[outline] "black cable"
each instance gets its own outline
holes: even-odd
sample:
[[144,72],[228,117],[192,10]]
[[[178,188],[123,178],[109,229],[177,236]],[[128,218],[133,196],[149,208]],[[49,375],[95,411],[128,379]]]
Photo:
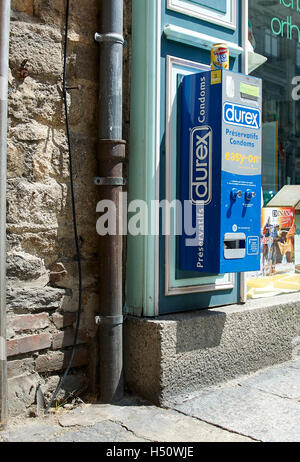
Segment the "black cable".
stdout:
[[72,155],[69,124],[69,117],[67,101],[66,72],[67,66],[68,44],[69,16],[69,0],[66,0],[65,36],[64,45],[63,77],[63,94],[65,114],[65,120],[67,139],[69,158],[70,184],[72,208],[74,237],[75,241],[78,269],[79,290],[78,301],[77,319],[74,338],[74,341],[69,362],[65,372],[61,378],[53,395],[44,413],[47,413],[61,388],[70,370],[73,360],[78,337],[80,321],[82,298],[82,276],[81,259],[77,227],[76,209],[73,178]]

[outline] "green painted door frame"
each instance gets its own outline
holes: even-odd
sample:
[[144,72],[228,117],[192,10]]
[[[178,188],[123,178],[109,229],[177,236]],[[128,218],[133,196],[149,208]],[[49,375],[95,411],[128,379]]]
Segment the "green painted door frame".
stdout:
[[[178,155],[178,87],[182,76],[208,68],[210,61],[210,46],[217,41],[226,41],[230,50],[231,66],[235,71],[246,70],[243,66],[246,33],[241,24],[247,24],[247,2],[236,0],[221,1],[219,12],[217,6],[218,2],[214,2],[214,8],[205,8],[206,1],[193,2],[186,0],[133,0],[131,110],[129,185],[128,203],[134,200],[144,200],[150,211],[152,202],[166,199],[175,200],[177,195]],[[184,274],[178,270],[176,236],[168,237],[157,235],[136,236],[128,235],[127,250],[126,306],[129,313],[139,316],[156,316],[163,314],[222,305],[238,302],[240,293],[239,275],[214,276],[200,277],[196,274]],[[159,215],[157,211],[152,218],[152,229],[159,229],[160,223]],[[225,26],[220,26],[223,14]]]

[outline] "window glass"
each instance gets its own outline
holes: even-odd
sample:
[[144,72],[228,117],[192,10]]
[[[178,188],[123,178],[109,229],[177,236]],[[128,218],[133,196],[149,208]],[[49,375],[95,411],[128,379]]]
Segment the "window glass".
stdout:
[[300,0],[250,0],[249,7],[250,30],[249,37],[255,53],[266,57],[267,61],[250,73],[253,75],[262,78],[263,82],[263,174],[262,178],[265,202],[285,185],[292,184],[300,184],[300,122],[299,115],[300,85]]
[[[300,199],[300,187],[296,189],[294,185],[300,185],[300,0],[250,0],[249,5],[249,39],[252,48],[249,58],[249,73],[263,80],[263,105],[262,180],[264,208],[262,212],[261,227],[261,270],[255,274],[249,274],[248,287],[248,297],[253,298],[276,295],[300,289],[300,214],[289,206],[295,206]],[[285,195],[282,199],[282,188],[290,185],[294,186],[292,192],[284,190]]]

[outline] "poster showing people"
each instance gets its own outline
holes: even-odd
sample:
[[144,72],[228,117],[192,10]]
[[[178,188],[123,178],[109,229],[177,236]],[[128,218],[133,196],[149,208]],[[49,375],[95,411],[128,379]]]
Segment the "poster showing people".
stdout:
[[294,208],[288,207],[280,207],[276,208],[263,208],[261,216],[261,260],[260,271],[247,273],[247,292],[248,298],[256,298],[277,295],[281,293],[287,293],[300,290],[300,275],[295,273],[295,212]]

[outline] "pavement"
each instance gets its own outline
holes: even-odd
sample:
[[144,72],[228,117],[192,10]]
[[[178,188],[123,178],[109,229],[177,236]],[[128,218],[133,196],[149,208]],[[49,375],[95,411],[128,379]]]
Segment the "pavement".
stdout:
[[155,442],[159,443],[172,442],[182,443],[214,442],[300,442],[300,359],[269,368],[222,385],[204,389],[191,395],[180,396],[168,403],[166,409],[159,408],[150,403],[133,396],[127,396],[116,405],[94,404],[82,404],[71,411],[60,407],[56,412],[35,418],[21,417],[10,419],[7,428],[0,433],[0,442],[91,442],[122,443]]

